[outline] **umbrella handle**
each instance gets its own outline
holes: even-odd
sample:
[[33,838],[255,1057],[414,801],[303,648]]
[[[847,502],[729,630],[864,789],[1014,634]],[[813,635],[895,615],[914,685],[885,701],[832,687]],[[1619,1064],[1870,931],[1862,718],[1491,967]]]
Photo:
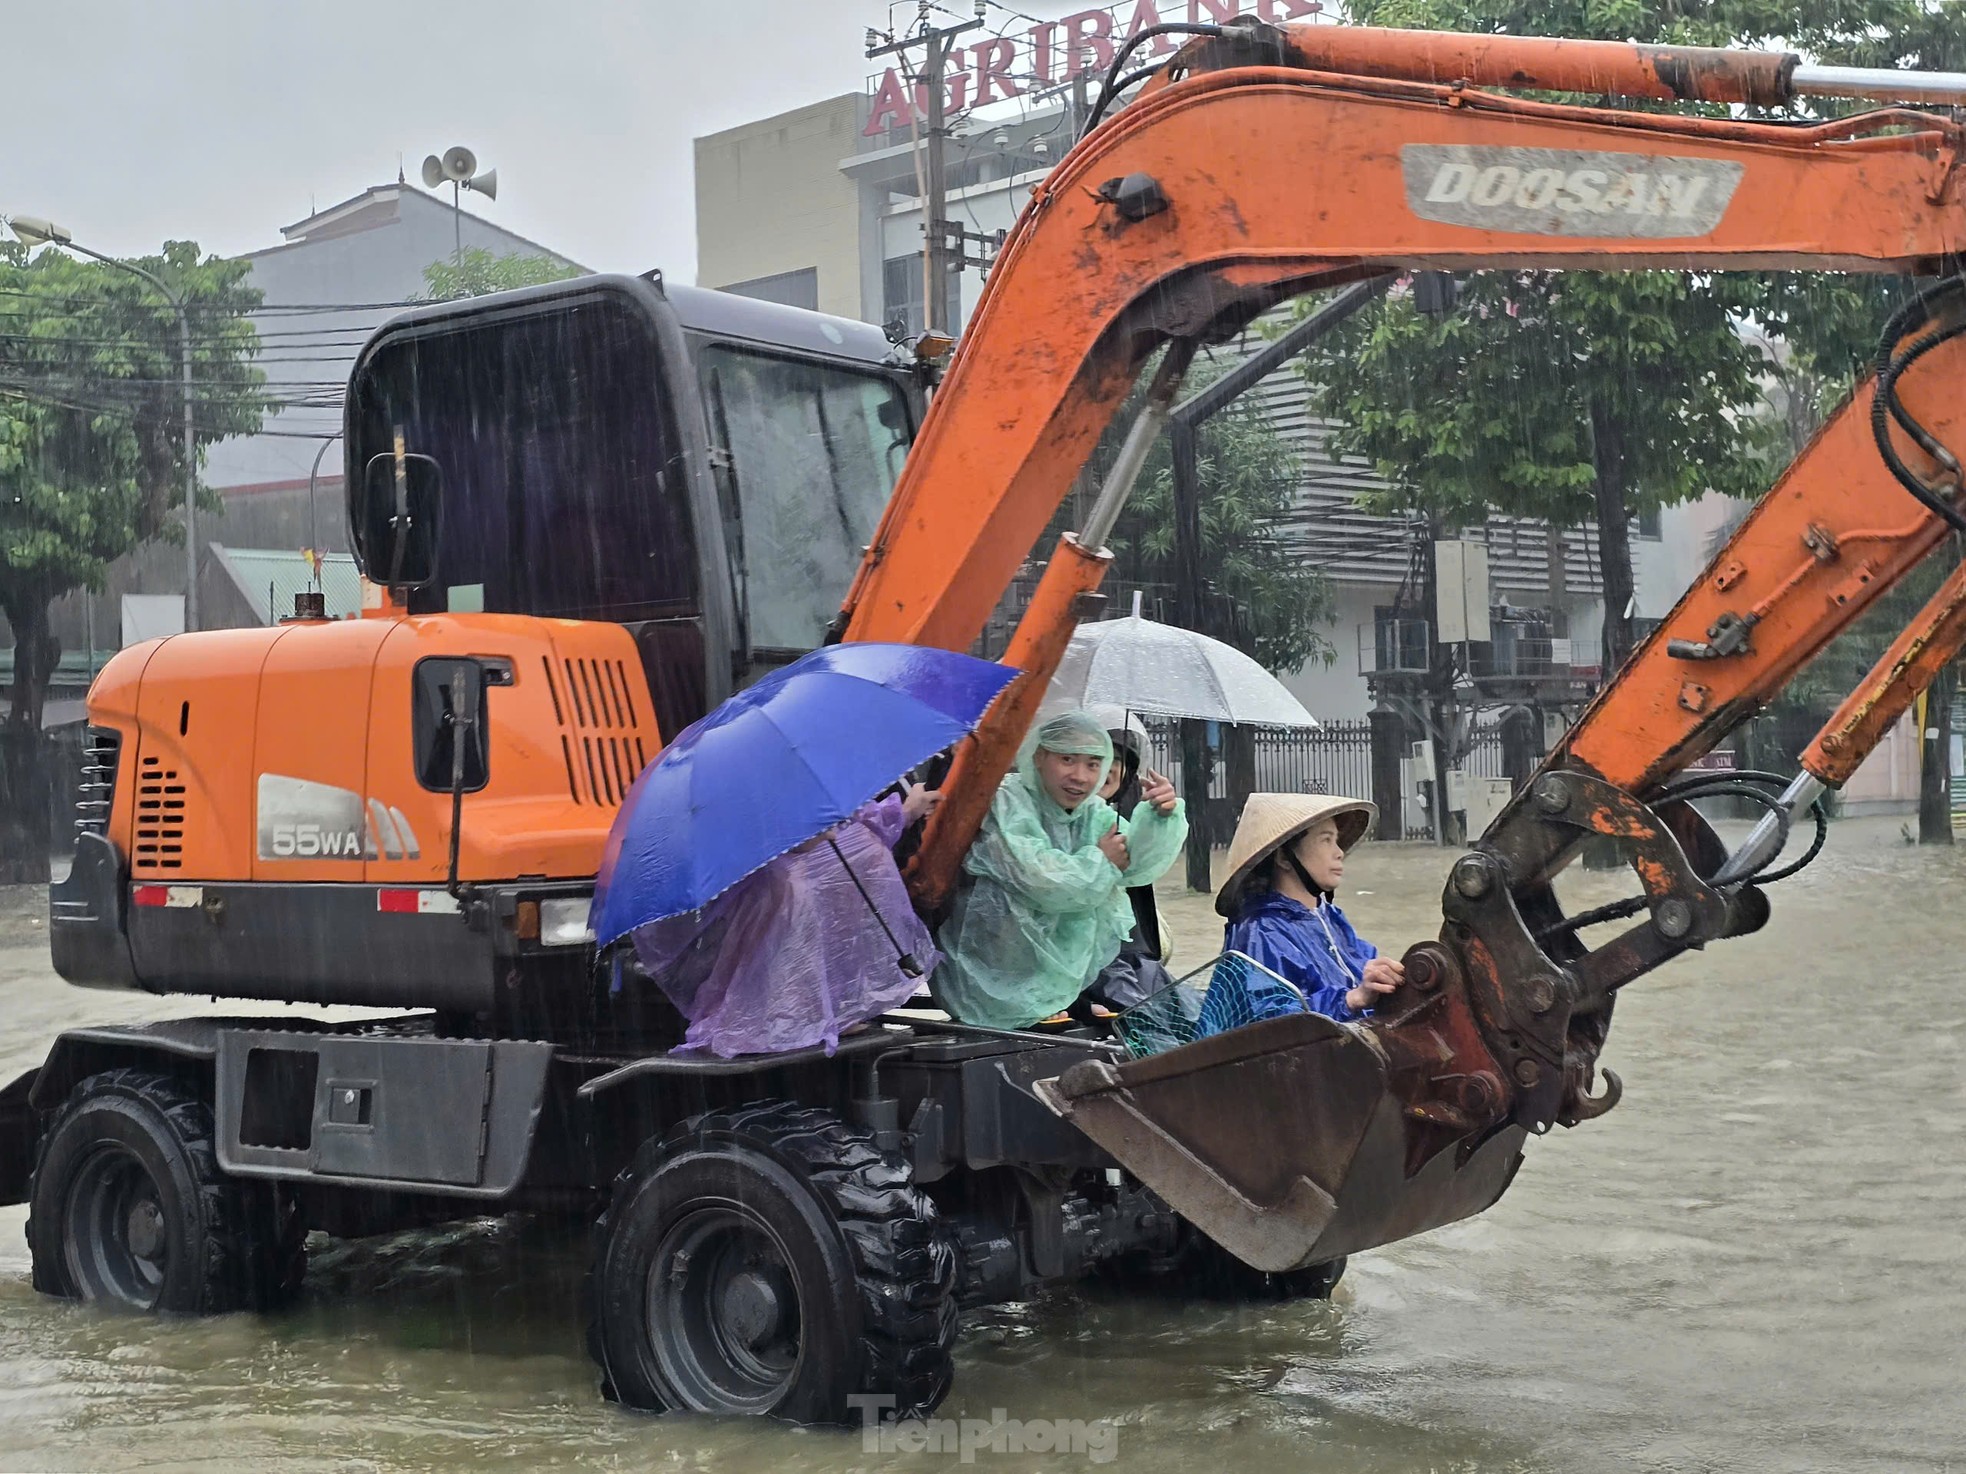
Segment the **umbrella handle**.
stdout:
[[918,978],[923,975],[923,970],[917,959],[903,948],[875,902],[835,840],[828,834],[825,840],[896,952],[898,965],[905,975]]

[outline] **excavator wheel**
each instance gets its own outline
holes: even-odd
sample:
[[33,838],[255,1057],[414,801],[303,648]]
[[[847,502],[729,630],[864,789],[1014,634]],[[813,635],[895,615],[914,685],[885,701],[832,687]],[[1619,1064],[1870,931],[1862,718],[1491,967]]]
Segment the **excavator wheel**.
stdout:
[[127,1067],[79,1081],[42,1142],[30,1188],[27,1230],[34,1287],[41,1292],[129,1310],[205,1314],[277,1308],[297,1295],[305,1272],[305,1229],[276,1185],[224,1177],[217,1164],[211,1108],[175,1078]]
[[828,1112],[782,1103],[765,1103],[699,1116],[643,1146],[614,1182],[610,1206],[599,1222],[589,1282],[589,1347],[602,1368],[604,1396],[640,1410],[764,1414],[802,1423],[835,1424],[870,1415],[904,1417],[933,1410],[950,1388],[956,1320],[954,1243],[932,1202],[913,1185],[907,1164]]

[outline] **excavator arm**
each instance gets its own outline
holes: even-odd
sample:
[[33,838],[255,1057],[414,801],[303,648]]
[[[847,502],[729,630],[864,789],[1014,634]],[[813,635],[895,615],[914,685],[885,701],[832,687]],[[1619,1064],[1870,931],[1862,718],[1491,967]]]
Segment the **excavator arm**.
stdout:
[[[1039,190],[1006,245],[846,602],[845,636],[968,648],[1153,350],[1172,344],[1162,371],[1286,297],[1378,274],[1424,268],[1817,269],[1943,276],[1966,246],[1957,123],[1892,108],[1812,125],[1584,108],[1484,90],[1488,86],[1771,107],[1813,88],[1883,98],[1966,99],[1966,79],[1823,73],[1791,56],[1499,37],[1237,24],[1185,47],[1127,109],[1085,137]],[[1886,365],[1833,417],[1475,847],[1452,867],[1440,938],[1409,950],[1399,1004],[1358,1027],[1307,1017],[1262,1023],[1126,1066],[1089,1060],[1040,1091],[1210,1235],[1259,1268],[1280,1270],[1327,1259],[1480,1211],[1505,1189],[1526,1135],[1591,1118],[1616,1103],[1616,1077],[1592,1094],[1616,989],[1683,951],[1757,928],[1768,914],[1758,881],[1802,811],[1849,772],[1966,635],[1966,576],[1955,574],[1823,732],[1787,791],[1761,795],[1769,818],[1732,857],[1690,804],[1702,783],[1679,777],[1962,522],[1955,446],[1966,445],[1966,333],[1953,332],[1965,294],[1948,284],[1895,324]],[[945,891],[1103,567],[1102,526],[1061,545],[1006,657],[1025,674],[963,754],[917,864],[918,897],[932,907]],[[1604,915],[1565,918],[1551,882],[1594,835],[1618,845],[1643,894]],[[1593,949],[1581,939],[1589,925],[1644,914],[1644,921]],[[1291,1131],[1249,1133],[1249,1119],[1293,1122]]]

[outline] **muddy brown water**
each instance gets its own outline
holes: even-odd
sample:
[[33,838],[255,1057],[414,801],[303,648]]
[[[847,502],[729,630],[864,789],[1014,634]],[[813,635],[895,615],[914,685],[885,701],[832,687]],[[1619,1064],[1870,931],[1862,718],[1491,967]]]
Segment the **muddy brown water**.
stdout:
[[[1966,1255],[1966,853],[1908,848],[1894,819],[1839,823],[1823,861],[1779,890],[1768,931],[1679,962],[1626,991],[1605,1058],[1628,1084],[1623,1105],[1603,1120],[1535,1144],[1509,1196],[1482,1218],[1357,1258],[1333,1303],[1237,1308],[1076,1290],[966,1318],[956,1387],[941,1416],[1032,1425],[1024,1453],[970,1451],[983,1469],[1430,1471],[1552,1470],[1966,1471]],[[566,1468],[742,1471],[961,1468],[958,1451],[868,1449],[862,1436],[741,1421],[639,1418],[602,1404],[573,1313],[586,1247],[577,1233],[509,1221],[316,1249],[304,1303],[280,1317],[161,1323],[109,1317],[34,1295],[16,1208],[0,1210],[0,1470],[330,1471]],[[210,1007],[67,989],[48,972],[38,897],[16,892],[0,913],[0,1073],[27,1069],[61,1027]],[[1360,850],[1347,880],[1350,913],[1381,946],[1400,946],[1436,928],[1443,855],[1416,845]],[[1172,903],[1177,936],[1194,961],[1219,937],[1201,897]],[[1585,875],[1571,889],[1581,905],[1624,893],[1614,876]],[[1044,1453],[1038,1430],[1067,1435],[1079,1420],[1079,1451]]]

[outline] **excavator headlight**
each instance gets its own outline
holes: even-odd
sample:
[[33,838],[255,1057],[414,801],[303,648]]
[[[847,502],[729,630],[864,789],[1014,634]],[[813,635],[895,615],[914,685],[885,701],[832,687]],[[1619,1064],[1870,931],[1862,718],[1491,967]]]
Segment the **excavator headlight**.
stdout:
[[956,341],[952,336],[934,332],[925,332],[917,340],[914,351],[918,361],[929,363],[940,363],[946,361],[953,350]]
[[572,946],[590,943],[595,939],[589,924],[590,896],[576,896],[541,900],[539,904],[539,940],[543,946]]

